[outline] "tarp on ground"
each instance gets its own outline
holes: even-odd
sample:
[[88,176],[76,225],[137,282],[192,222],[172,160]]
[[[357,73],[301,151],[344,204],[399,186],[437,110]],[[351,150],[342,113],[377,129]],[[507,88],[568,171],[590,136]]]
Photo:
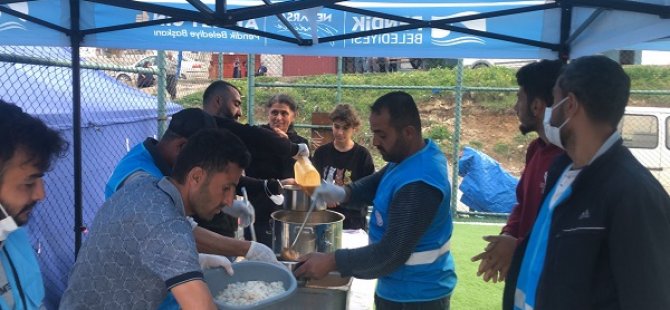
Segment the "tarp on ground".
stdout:
[[[104,186],[115,165],[127,151],[127,147],[143,141],[147,137],[156,135],[157,129],[157,110],[155,97],[121,83],[102,72],[93,70],[83,70],[82,77],[83,205],[83,223],[92,223],[95,214],[104,200]],[[56,161],[52,171],[45,175],[47,198],[34,209],[28,227],[43,275],[47,294],[45,302],[49,309],[55,309],[67,284],[67,277],[74,262],[74,230],[73,153],[71,144],[66,157]],[[43,120],[51,127],[59,130],[68,141],[72,141],[72,105],[71,70],[64,68],[15,64],[0,62],[0,99],[17,104],[25,111]],[[42,48],[12,48],[13,52],[23,56],[42,57],[47,54],[56,59],[68,59],[71,53],[65,48]],[[172,114],[180,109],[179,105],[167,104],[167,114]],[[0,52],[7,52],[8,47],[0,47]]]
[[512,209],[517,203],[516,194],[516,187],[518,183],[518,179],[503,169],[499,163],[489,156],[482,152],[469,147],[464,147],[463,153],[458,162],[459,168],[459,174],[462,178],[459,188],[462,193],[461,202],[468,206],[471,211],[498,213],[510,213]]
[[[547,46],[532,46],[533,41],[555,46],[560,43],[561,25],[561,4],[574,6],[569,13],[570,36],[575,36],[569,40],[570,56],[575,57],[662,39],[670,36],[670,20],[653,14],[667,14],[670,7],[668,0],[619,1],[607,0],[575,0],[559,3],[554,1],[520,0],[497,1],[485,0],[454,1],[432,0],[413,1],[399,0],[371,1],[357,0],[336,2],[327,0],[271,1],[275,5],[289,3],[302,10],[282,9],[286,24],[269,10],[252,12],[254,8],[265,4],[259,0],[226,0],[226,14],[233,22],[221,28],[206,24],[213,21],[212,16],[198,10],[185,0],[170,0],[120,1],[96,0],[80,1],[82,30],[87,31],[126,24],[159,22],[165,18],[165,23],[139,28],[87,34],[81,45],[93,47],[237,52],[244,53],[350,56],[379,56],[457,58],[557,58],[557,51]],[[70,46],[69,37],[15,16],[0,13],[0,44],[13,45],[47,45]],[[69,0],[36,0],[24,3],[8,4],[10,8],[36,18],[45,19],[57,27],[70,29]],[[637,5],[653,4],[663,6],[666,10],[649,10],[652,14],[624,11],[620,8]],[[215,11],[215,0],[206,0],[202,10]],[[495,36],[509,36],[523,40],[514,42],[500,40]],[[311,46],[300,45],[289,41],[298,39],[315,43]],[[670,45],[664,40],[658,48],[670,49]],[[423,21],[420,28],[407,25]],[[482,18],[474,19],[468,17],[480,14]],[[144,10],[129,9],[140,5]],[[367,34],[381,29],[384,33]],[[525,11],[509,13],[511,9]],[[290,28],[295,29],[299,36],[292,33]],[[454,22],[443,23],[446,19]]]

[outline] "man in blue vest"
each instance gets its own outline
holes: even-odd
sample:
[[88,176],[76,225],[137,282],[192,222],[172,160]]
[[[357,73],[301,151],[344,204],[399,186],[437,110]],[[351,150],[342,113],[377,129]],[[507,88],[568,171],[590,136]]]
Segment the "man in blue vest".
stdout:
[[64,154],[67,144],[59,133],[49,128],[40,120],[29,115],[16,106],[0,100],[0,152],[0,249],[0,309],[38,309],[42,306],[44,295],[44,287],[41,274],[34,250],[29,242],[27,231],[22,226],[28,221],[31,212],[37,203],[45,198],[43,178],[44,173],[49,170],[54,158]]
[[422,137],[420,116],[413,98],[405,92],[391,92],[379,98],[371,107],[370,126],[373,133],[373,143],[388,164],[378,172],[343,187],[325,183],[314,192],[313,199],[327,203],[364,202],[374,206],[369,225],[370,245],[355,249],[342,249],[332,253],[312,253],[300,258],[304,263],[295,272],[296,277],[321,278],[335,269],[345,276],[369,279],[378,278],[375,299],[376,309],[448,309],[451,295],[456,283],[453,258],[450,252],[450,239],[452,232],[452,220],[450,210],[450,189],[446,157],[434,142]]

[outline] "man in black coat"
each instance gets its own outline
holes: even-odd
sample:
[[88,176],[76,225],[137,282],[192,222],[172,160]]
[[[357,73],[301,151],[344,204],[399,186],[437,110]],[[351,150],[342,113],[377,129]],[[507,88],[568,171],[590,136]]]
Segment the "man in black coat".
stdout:
[[[238,119],[242,116],[241,109],[241,92],[236,86],[224,81],[220,80],[212,83],[205,91],[203,97],[203,110],[215,117],[218,127],[227,129],[237,136],[244,142],[252,156],[251,164],[245,171],[246,176],[261,179],[268,179],[268,184],[276,183],[276,179],[281,177],[282,163],[288,158],[295,156],[309,156],[309,150],[306,144],[302,143],[297,144],[271,130],[262,127],[239,123]],[[269,222],[271,213],[279,207],[271,201],[268,194],[273,194],[271,189],[266,192],[262,191],[250,192],[249,197],[256,211],[255,229],[258,241],[271,247],[271,228]]]

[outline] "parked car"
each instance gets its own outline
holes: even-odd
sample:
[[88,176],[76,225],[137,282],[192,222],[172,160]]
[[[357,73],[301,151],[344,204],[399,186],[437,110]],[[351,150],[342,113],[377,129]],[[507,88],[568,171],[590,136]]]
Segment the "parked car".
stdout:
[[[135,74],[128,72],[118,72],[115,76],[116,79],[121,82],[139,87],[150,87],[154,85],[156,80],[154,76],[149,74],[150,75]],[[188,79],[197,74],[206,74],[204,63],[187,57],[182,57],[180,75],[180,79]],[[158,70],[157,63],[157,56],[148,56],[134,63],[133,67],[139,68],[143,67]]]
[[638,161],[647,168],[660,182],[666,190],[670,193],[670,108],[642,107],[627,107],[624,116],[619,124],[618,129],[622,136],[624,145],[627,146]]

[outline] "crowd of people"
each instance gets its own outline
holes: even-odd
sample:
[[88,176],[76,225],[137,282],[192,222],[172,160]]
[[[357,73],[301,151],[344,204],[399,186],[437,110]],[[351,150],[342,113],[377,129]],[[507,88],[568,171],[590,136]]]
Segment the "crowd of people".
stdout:
[[[344,215],[344,229],[363,229],[369,233],[369,245],[354,249],[339,249],[331,253],[310,253],[298,258],[302,263],[294,272],[295,276],[319,279],[332,272],[363,279],[378,279],[374,299],[375,309],[448,309],[458,279],[450,242],[454,232],[450,203],[452,196],[447,159],[438,145],[422,135],[422,120],[416,103],[410,94],[396,90],[380,96],[370,107],[369,125],[373,145],[387,164],[376,170],[369,150],[353,140],[362,123],[352,105],[338,104],[329,115],[334,139],[310,152],[307,139],[298,135],[293,126],[300,109],[293,98],[284,94],[273,95],[266,104],[268,124],[257,126],[240,123],[242,99],[240,89],[225,81],[215,81],[204,91],[201,108],[188,108],[174,114],[161,139],[149,138],[133,147],[119,162],[103,190],[107,199],[96,215],[87,238],[79,253],[60,304],[60,309],[216,309],[212,296],[203,279],[203,268],[223,267],[232,275],[231,259],[236,257],[282,265],[271,247],[270,214],[281,207],[281,186],[295,183],[292,167],[297,157],[310,157],[324,181],[311,198]],[[670,269],[665,268],[665,259],[670,256],[670,197],[656,179],[629,153],[616,129],[629,98],[630,80],[619,64],[603,56],[586,56],[566,63],[546,60],[524,66],[517,73],[518,93],[515,107],[522,134],[538,133],[526,153],[526,165],[517,188],[517,204],[499,235],[484,236],[488,246],[471,260],[480,262],[477,274],[485,281],[505,281],[502,309],[670,309]],[[46,196],[42,179],[53,162],[68,149],[62,135],[12,104],[0,100],[0,245],[0,309],[39,309],[45,291],[36,257],[23,225],[30,219],[31,210]],[[254,226],[257,241],[235,237],[240,227]],[[235,199],[247,190],[249,199]]]

